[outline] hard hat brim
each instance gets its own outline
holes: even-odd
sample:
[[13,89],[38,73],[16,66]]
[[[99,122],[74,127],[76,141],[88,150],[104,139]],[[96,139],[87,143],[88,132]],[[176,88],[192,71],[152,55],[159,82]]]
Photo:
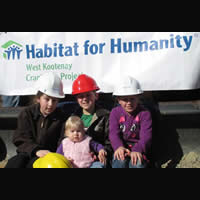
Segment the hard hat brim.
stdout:
[[75,95],[88,92],[95,91],[99,91],[101,89],[97,88],[96,89],[92,90],[94,89],[90,89],[84,90],[83,89],[80,91],[78,91],[72,92],[72,95]]
[[114,96],[132,96],[139,95],[145,93],[140,89],[138,89],[137,93],[129,92],[120,92],[122,93],[118,92],[114,92],[113,95]]
[[48,96],[55,98],[61,99],[65,98],[65,94],[59,95],[54,94],[56,93],[52,93],[48,91],[37,90],[47,95]]

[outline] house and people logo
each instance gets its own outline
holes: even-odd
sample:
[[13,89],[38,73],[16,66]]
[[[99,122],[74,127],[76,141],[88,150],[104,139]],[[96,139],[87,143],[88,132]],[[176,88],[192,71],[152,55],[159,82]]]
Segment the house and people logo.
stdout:
[[11,60],[20,59],[21,53],[23,50],[23,46],[20,44],[14,41],[11,40],[7,42],[0,47],[4,50],[3,51],[2,55],[4,59]]

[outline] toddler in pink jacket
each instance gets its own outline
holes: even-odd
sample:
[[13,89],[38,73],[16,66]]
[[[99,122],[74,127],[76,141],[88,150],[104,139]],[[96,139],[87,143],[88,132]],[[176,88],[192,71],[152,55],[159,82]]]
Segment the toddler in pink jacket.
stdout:
[[[104,146],[96,142],[90,137],[85,134],[84,125],[81,119],[77,116],[71,116],[67,121],[65,125],[65,134],[66,138],[62,141],[61,145],[58,147],[57,152],[63,155],[69,160],[70,160],[74,168],[104,168],[106,164],[106,157],[107,153],[104,149]],[[99,161],[93,161],[95,160],[92,152],[97,153],[98,153],[98,155]]]

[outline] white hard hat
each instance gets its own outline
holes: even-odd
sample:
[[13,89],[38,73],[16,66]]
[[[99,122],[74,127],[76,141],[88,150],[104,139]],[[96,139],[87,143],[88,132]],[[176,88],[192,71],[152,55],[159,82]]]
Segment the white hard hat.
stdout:
[[116,96],[125,96],[138,95],[143,93],[143,92],[138,81],[135,79],[129,76],[122,76],[119,81],[114,88],[114,90],[113,95]]
[[65,96],[63,90],[63,84],[59,76],[56,74],[52,72],[48,72],[50,73],[46,73],[41,76],[36,83],[36,87],[37,91],[39,91],[49,96],[57,98],[64,98]]

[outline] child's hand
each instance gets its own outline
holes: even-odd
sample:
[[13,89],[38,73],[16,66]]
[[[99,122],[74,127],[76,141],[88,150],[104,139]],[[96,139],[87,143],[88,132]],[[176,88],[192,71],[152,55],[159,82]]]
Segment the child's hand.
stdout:
[[125,147],[122,146],[120,147],[115,151],[114,155],[114,159],[121,160],[123,161],[127,155],[130,155],[130,150],[125,148]]
[[47,150],[40,150],[36,152],[36,156],[40,158],[45,156],[47,154],[51,152]]
[[74,164],[74,160],[70,157],[66,157],[67,160],[71,163],[72,167],[72,168],[76,168],[78,167]]
[[105,165],[106,165],[107,159],[106,160],[107,152],[103,149],[102,148],[99,152],[98,157],[100,162],[104,164]]
[[138,159],[141,164],[142,162],[142,154],[138,152],[131,152],[130,154],[132,165],[136,165],[138,161]]
[[93,162],[97,160],[97,157],[94,152],[90,152],[90,154],[93,160]]
[[66,157],[68,158],[66,159],[72,163],[75,161],[70,157]]

